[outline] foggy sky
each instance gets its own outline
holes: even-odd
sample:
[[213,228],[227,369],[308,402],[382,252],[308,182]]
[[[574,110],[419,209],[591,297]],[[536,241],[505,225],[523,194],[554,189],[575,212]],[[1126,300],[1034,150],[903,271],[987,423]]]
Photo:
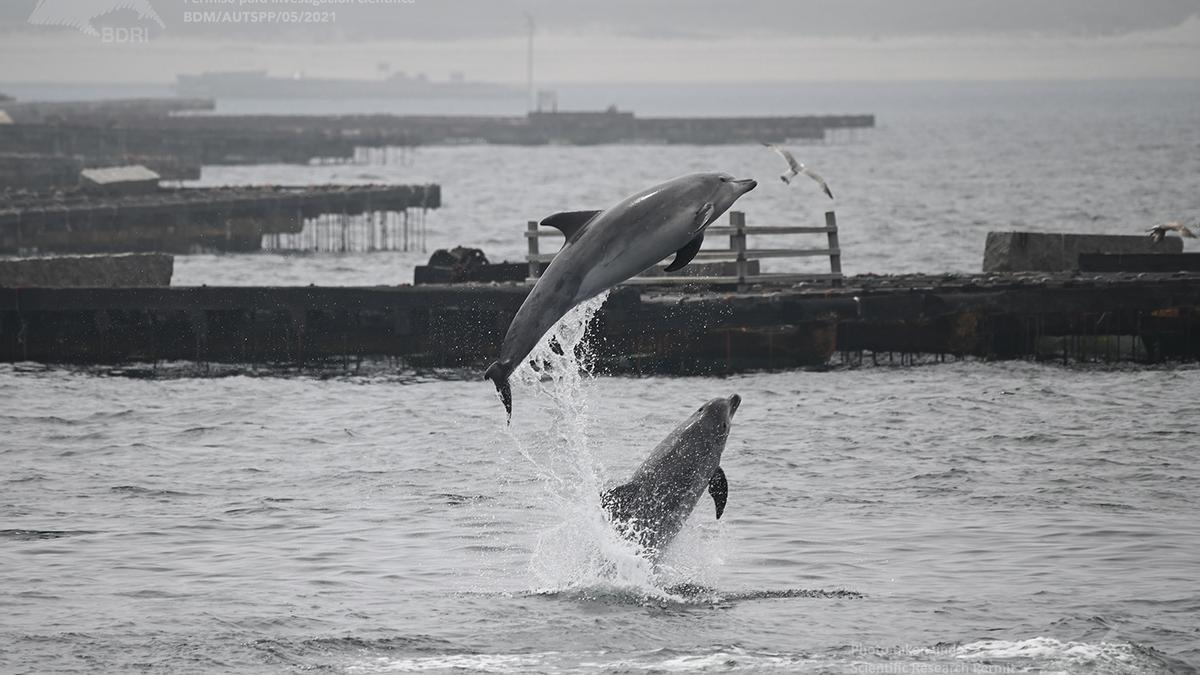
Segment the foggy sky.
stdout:
[[[1078,35],[1108,35],[1174,26],[1200,11],[1199,0],[648,0],[415,0],[407,5],[340,4],[323,7],[338,11],[336,32],[347,38],[432,40],[492,38],[523,34],[523,12],[533,14],[540,29],[558,33],[611,33],[635,37],[684,38],[754,34],[881,37],[918,34],[927,35],[1026,31]],[[150,0],[167,25],[178,35],[203,35],[227,38],[238,34],[265,40],[299,34],[328,34],[329,27],[311,25],[278,27],[183,24],[184,11],[202,9],[249,9],[254,7],[219,3],[215,0]],[[26,33],[31,28],[24,23],[39,0],[4,0],[0,5],[0,28]]]
[[109,13],[95,25],[149,25],[149,44],[109,45],[69,28],[27,24],[37,2],[117,3],[113,0],[0,0],[0,81],[170,81],[181,71],[265,69],[274,73],[361,77],[377,76],[377,63],[441,78],[460,70],[475,79],[518,82],[524,78],[525,11],[537,22],[538,79],[553,81],[670,81],[882,79],[996,79],[1126,77],[1196,77],[1200,60],[1200,0],[541,0],[411,0],[411,4],[366,5],[379,0],[343,0],[317,9],[336,12],[336,22],[323,24],[199,24],[185,21],[184,12],[200,10],[313,9],[299,0],[208,0],[148,0],[166,25],[162,29],[127,9]]

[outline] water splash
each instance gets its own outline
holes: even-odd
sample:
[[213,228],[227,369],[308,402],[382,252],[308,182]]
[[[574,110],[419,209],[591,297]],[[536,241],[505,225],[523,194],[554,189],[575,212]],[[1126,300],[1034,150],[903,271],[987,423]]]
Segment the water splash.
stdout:
[[567,313],[542,339],[525,360],[509,377],[519,400],[549,401],[551,418],[551,443],[544,458],[538,458],[533,451],[514,436],[520,453],[539,470],[540,477],[550,479],[561,486],[571,483],[582,483],[581,487],[597,485],[604,468],[589,450],[589,418],[585,387],[592,377],[595,360],[593,347],[587,342],[587,330],[593,318],[608,296],[606,292],[580,304]]
[[606,471],[592,444],[595,421],[590,417],[587,392],[594,373],[595,353],[586,336],[589,324],[607,296],[607,292],[572,309],[540,342],[524,365],[514,372],[511,380],[521,400],[548,401],[551,420],[546,431],[532,431],[528,437],[511,430],[510,435],[521,457],[532,466],[540,484],[542,505],[550,512],[550,523],[540,532],[533,550],[529,568],[538,592],[568,592],[586,596],[619,594],[656,598],[669,597],[662,579],[663,571],[676,569],[655,564],[648,553],[629,539],[620,535],[599,502],[605,486]]

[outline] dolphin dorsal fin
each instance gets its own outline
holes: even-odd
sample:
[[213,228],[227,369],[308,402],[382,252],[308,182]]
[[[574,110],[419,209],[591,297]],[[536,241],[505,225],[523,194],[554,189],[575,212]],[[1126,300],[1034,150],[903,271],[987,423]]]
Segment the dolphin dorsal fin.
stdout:
[[708,491],[712,496],[714,500],[716,509],[716,518],[720,519],[726,506],[728,491],[728,487],[727,480],[722,468],[718,466],[710,478],[708,486]]
[[569,242],[585,227],[587,223],[601,211],[595,210],[589,211],[575,211],[555,213],[545,218],[540,222],[540,226],[552,227],[560,230]]
[[665,268],[665,271],[672,272],[680,269],[685,266],[693,259],[703,243],[704,235],[701,233],[691,240],[688,244],[677,250],[674,258],[670,265]]

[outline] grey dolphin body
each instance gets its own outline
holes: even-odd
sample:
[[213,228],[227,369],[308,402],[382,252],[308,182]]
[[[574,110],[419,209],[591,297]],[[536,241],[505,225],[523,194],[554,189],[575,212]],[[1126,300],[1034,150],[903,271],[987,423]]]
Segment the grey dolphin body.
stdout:
[[681,176],[630,196],[605,211],[579,211],[558,213],[544,219],[540,224],[560,229],[568,240],[541,276],[511,322],[501,347],[500,359],[489,366],[484,377],[493,381],[511,418],[511,391],[507,380],[550,328],[574,306],[648,269],[675,251],[676,255],[668,271],[686,266],[700,247],[705,228],[758,183],[750,179],[737,180],[725,173],[697,173]]
[[740,397],[736,394],[730,397],[710,400],[675,429],[652,451],[649,457],[635,472],[629,482],[605,492],[600,502],[624,532],[656,555],[664,549],[679,532],[706,489],[714,498],[717,519],[723,514],[728,492],[727,482],[720,463],[728,435],[732,416],[740,404]]

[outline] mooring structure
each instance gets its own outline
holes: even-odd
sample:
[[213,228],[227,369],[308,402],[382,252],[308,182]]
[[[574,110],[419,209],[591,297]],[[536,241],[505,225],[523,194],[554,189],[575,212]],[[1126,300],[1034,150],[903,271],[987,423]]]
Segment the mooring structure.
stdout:
[[161,188],[136,194],[95,194],[82,190],[53,193],[9,193],[0,209],[0,253],[17,254],[127,252],[153,251],[179,253],[206,251],[308,250],[330,251],[405,250],[422,246],[426,212],[442,205],[439,185],[312,186],[298,187]]

